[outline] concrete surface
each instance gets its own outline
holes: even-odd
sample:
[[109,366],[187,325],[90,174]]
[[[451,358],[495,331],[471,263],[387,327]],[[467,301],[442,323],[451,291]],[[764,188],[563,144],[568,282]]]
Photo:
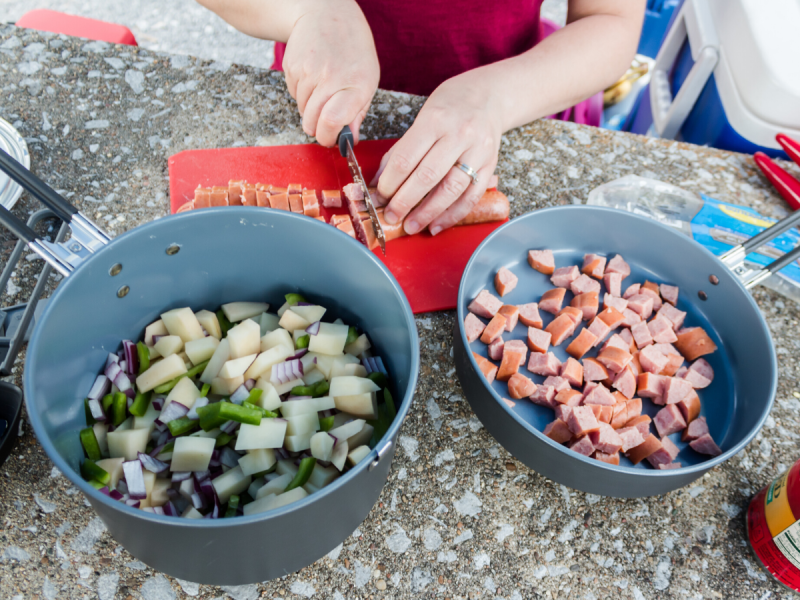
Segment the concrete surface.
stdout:
[[[9,460],[0,469],[0,598],[18,600],[67,598],[169,600],[177,598],[334,598],[634,599],[679,598],[790,599],[789,595],[762,572],[746,548],[743,515],[750,497],[797,458],[800,423],[800,344],[797,339],[799,307],[761,287],[753,292],[774,336],[780,367],[777,401],[764,429],[745,451],[685,489],[643,500],[606,499],[570,490],[531,472],[502,449],[474,416],[455,377],[450,343],[454,312],[418,315],[423,365],[412,411],[400,434],[398,452],[384,492],[367,520],[338,548],[314,564],[280,580],[232,588],[200,586],[158,573],[131,557],[108,533],[66,476],[54,469],[26,423]],[[0,27],[1,117],[14,124],[29,142],[34,170],[115,235],[167,213],[167,157],[183,149],[308,142],[280,75],[254,69],[27,32]],[[504,135],[499,165],[500,188],[510,196],[513,215],[586,198],[591,188],[630,173],[653,177],[775,216],[785,213],[785,205],[762,178],[748,156],[543,120]],[[367,138],[402,136],[422,104],[419,98],[379,92],[363,128]],[[23,262],[2,298],[3,305],[21,301],[36,279],[36,261]],[[13,212],[23,218],[39,207],[24,194]],[[5,261],[13,242],[3,233],[0,250]],[[20,383],[24,354],[10,380]]]

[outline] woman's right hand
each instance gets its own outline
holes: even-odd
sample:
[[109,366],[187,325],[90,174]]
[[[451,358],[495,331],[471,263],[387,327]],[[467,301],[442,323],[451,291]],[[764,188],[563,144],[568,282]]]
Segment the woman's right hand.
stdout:
[[304,9],[295,22],[288,40],[283,62],[288,90],[297,102],[305,133],[316,138],[321,145],[328,147],[334,146],[343,127],[349,124],[357,140],[360,125],[366,114],[379,82],[380,72],[374,41],[367,21],[355,0],[310,0],[303,3]]

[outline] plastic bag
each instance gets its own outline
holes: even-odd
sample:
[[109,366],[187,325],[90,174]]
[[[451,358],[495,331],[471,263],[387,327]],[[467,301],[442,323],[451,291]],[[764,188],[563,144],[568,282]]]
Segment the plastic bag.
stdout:
[[[614,208],[651,218],[679,230],[699,243],[718,256],[762,231],[776,221],[749,208],[722,202],[702,194],[698,196],[681,188],[656,180],[630,175],[602,185],[589,192],[587,204]],[[745,264],[752,268],[764,267],[800,244],[800,230],[791,229],[746,257]],[[795,261],[763,282],[765,286],[795,301],[800,303],[800,264]]]

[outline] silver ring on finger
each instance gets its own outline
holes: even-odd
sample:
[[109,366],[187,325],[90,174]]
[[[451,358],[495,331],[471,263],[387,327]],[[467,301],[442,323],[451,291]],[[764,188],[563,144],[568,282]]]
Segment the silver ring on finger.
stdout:
[[459,161],[457,161],[454,166],[458,168],[468,175],[471,179],[472,185],[478,185],[479,177],[477,172],[473,169],[467,165]]

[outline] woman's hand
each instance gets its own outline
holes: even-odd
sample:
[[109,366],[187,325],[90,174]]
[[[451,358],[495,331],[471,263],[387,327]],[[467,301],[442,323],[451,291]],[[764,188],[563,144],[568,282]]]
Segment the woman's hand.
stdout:
[[349,123],[357,141],[360,125],[366,114],[379,82],[379,65],[371,30],[362,12],[354,0],[306,1],[304,10],[295,22],[288,40],[283,62],[289,92],[296,99],[306,135],[315,136],[320,144],[327,147],[335,145],[341,129]]
[[[486,190],[496,165],[503,127],[497,89],[484,78],[484,67],[454,77],[440,85],[427,100],[410,128],[384,158],[378,182],[378,194],[391,200],[384,213],[387,222],[394,224],[405,217],[404,229],[409,234],[414,234],[428,226],[433,235],[455,224],[467,215]],[[473,184],[471,177],[455,165],[458,161],[477,172],[477,183]]]

